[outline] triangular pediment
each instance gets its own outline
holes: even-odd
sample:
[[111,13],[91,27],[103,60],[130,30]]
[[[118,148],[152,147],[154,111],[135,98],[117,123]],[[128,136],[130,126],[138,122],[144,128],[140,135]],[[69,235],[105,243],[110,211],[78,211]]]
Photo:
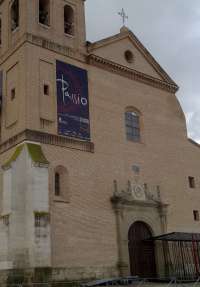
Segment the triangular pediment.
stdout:
[[[89,45],[88,48],[89,53],[117,64],[139,72],[140,73],[147,75],[160,81],[164,81],[168,83],[176,86],[176,85],[166,72],[162,68],[137,38],[132,32],[125,27],[123,27],[119,34],[113,36],[96,42]],[[132,58],[127,60],[125,54],[128,50],[131,54]]]

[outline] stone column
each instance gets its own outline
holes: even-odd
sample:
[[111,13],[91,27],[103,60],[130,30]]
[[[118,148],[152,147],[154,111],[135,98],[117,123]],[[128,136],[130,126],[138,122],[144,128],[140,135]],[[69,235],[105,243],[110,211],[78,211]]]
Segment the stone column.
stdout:
[[125,261],[124,259],[123,244],[122,228],[123,220],[123,208],[120,204],[116,204],[114,207],[115,212],[116,216],[116,223],[117,235],[118,253],[118,261],[119,275],[122,276],[128,276],[129,274],[128,265]]

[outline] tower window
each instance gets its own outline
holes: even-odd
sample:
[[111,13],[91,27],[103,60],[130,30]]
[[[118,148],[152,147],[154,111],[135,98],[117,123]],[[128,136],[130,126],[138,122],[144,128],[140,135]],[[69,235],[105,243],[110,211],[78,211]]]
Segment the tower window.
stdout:
[[74,12],[71,6],[67,5],[65,5],[64,8],[64,30],[65,34],[72,35],[74,35]]
[[16,96],[16,91],[14,87],[11,91],[11,101],[13,101],[14,100]]
[[49,26],[50,24],[50,1],[48,0],[39,0],[39,23],[43,24],[44,25]]
[[16,30],[19,26],[19,0],[14,0],[11,7],[11,31],[12,31]]
[[125,116],[126,134],[128,140],[135,142],[139,142],[140,140],[140,118],[139,114],[134,111],[126,111]]
[[44,83],[43,90],[43,94],[49,96],[49,85],[45,84]]
[[61,195],[60,186],[60,175],[57,171],[55,174],[55,194],[56,196],[60,196]]
[[190,176],[188,177],[189,187],[191,188],[195,188],[195,181],[194,177]]
[[199,221],[199,211],[197,210],[193,210],[193,213],[194,221]]

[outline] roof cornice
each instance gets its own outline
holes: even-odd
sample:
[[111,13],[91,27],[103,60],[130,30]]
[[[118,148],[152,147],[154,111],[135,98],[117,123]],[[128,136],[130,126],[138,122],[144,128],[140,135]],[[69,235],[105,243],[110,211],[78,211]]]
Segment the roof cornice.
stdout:
[[188,141],[197,147],[200,148],[200,144],[192,139],[190,138],[188,138]]
[[153,86],[153,87],[168,91],[169,92],[175,93],[178,91],[179,87],[175,84],[160,80],[150,76],[143,73],[127,67],[116,63],[98,56],[94,54],[90,54],[87,58],[89,64],[108,71],[119,75],[127,78]]

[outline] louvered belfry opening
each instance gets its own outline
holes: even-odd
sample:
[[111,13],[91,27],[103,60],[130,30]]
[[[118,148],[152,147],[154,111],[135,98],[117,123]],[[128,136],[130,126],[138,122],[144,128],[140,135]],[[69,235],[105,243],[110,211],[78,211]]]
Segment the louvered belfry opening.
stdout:
[[72,35],[74,35],[74,12],[71,6],[67,5],[65,5],[64,10],[64,30],[65,34]]
[[153,236],[150,229],[146,223],[138,221],[133,224],[130,227],[128,235],[129,249],[130,267],[131,275],[136,275],[142,278],[156,278],[156,273],[155,252],[155,246],[154,241],[147,241],[145,240]]

